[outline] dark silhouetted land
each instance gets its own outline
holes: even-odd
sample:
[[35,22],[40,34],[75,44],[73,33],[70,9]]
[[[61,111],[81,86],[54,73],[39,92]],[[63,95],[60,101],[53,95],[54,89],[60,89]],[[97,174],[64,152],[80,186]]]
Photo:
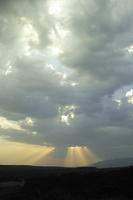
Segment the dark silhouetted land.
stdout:
[[107,160],[101,161],[94,164],[92,165],[99,168],[107,168],[116,167],[120,167],[133,166],[133,158],[132,157],[130,158],[123,158],[119,159]]
[[22,166],[0,166],[0,200],[91,200],[95,199],[110,200],[114,199],[117,200],[129,199],[133,199],[133,168],[132,166],[120,168],[114,168],[98,169],[94,167],[65,168],[59,167],[44,167]]

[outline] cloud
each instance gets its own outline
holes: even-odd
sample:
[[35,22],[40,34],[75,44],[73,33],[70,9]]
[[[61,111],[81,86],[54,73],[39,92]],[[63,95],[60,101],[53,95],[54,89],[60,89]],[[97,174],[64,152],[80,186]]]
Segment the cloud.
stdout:
[[[133,4],[131,0],[125,1],[108,0],[110,1],[100,0],[89,1],[82,0],[78,1],[63,0],[61,4],[59,0],[53,2],[52,0],[42,1],[44,0],[32,1],[28,0],[20,1],[13,0],[12,2],[7,1],[0,1],[0,24],[1,28],[0,35],[1,40],[0,47],[0,116],[1,135],[10,136],[8,140],[12,141],[42,145],[46,144],[59,148],[59,146],[68,147],[75,145],[82,146],[87,146],[100,157],[116,157],[125,152],[125,155],[129,155],[132,151],[132,110],[132,75],[133,71],[132,62],[132,50],[133,40],[132,35],[133,31],[132,20],[133,16],[132,11]],[[130,86],[130,91],[125,90],[121,96],[120,89],[126,86]],[[21,132],[33,133],[35,134],[21,134]],[[114,149],[119,149],[119,153],[115,153]]]
[[35,135],[38,133],[35,131],[28,130],[28,127],[30,127],[34,126],[34,123],[32,119],[28,117],[23,120],[19,121],[17,121],[9,120],[4,117],[1,117],[0,115],[0,127],[3,131],[3,129],[6,130],[11,130],[9,131],[14,130],[19,131],[23,133],[23,132],[27,132],[26,133]]

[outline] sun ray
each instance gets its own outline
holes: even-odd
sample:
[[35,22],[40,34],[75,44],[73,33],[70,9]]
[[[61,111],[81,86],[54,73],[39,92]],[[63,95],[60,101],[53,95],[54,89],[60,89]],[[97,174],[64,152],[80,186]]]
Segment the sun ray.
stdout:
[[88,160],[85,154],[84,155],[83,147],[76,147],[75,152],[75,156],[76,154],[77,159],[79,159],[79,163],[77,164],[82,165],[87,165],[88,164]]
[[[5,139],[2,139],[2,144],[4,144],[0,146],[0,164],[11,164],[9,163],[16,164],[32,165],[34,164],[43,157],[44,157],[51,153],[55,148],[51,146],[45,146],[29,144],[22,143],[16,142],[12,142]],[[1,137],[0,139],[1,140]]]
[[37,150],[39,151],[37,152],[36,153],[31,155],[31,157],[27,159],[27,162],[33,164],[37,163],[37,161],[46,156],[54,150],[54,148],[44,148],[43,150],[39,149],[41,150]]
[[86,166],[95,162],[99,161],[100,159],[92,153],[92,152],[88,147],[84,146],[76,146],[72,147],[68,147],[67,152],[66,159],[65,157],[64,165],[73,167],[78,166]]
[[65,162],[64,162],[66,166],[73,166],[73,162],[74,154],[73,147],[69,147],[71,148],[68,148],[66,157]]
[[96,162],[101,161],[101,159],[97,157],[97,156],[92,153],[92,152],[88,147],[84,146],[83,149],[86,154],[88,157],[89,163],[87,164],[91,164]]

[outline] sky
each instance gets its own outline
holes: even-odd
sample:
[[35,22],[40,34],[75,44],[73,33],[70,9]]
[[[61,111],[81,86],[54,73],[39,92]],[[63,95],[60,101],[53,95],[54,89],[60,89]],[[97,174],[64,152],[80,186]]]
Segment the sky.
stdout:
[[133,0],[29,0],[0,0],[0,164],[40,165],[45,166],[82,166],[89,165],[102,160],[118,158],[132,157],[133,153],[133,25],[132,21],[133,17]]

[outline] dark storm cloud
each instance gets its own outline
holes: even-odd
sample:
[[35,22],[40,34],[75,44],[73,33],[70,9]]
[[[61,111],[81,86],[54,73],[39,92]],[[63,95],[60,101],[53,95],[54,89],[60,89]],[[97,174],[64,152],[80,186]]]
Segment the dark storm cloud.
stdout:
[[[1,134],[10,136],[10,140],[28,143],[41,144],[45,143],[56,146],[60,145],[69,146],[74,145],[89,146],[99,155],[105,157],[109,156],[114,157],[119,155],[114,153],[114,149],[119,148],[119,153],[126,151],[124,155],[132,151],[131,147],[133,138],[132,131],[132,122],[133,118],[132,114],[133,108],[127,97],[123,97],[119,102],[113,99],[114,92],[126,85],[130,85],[132,82],[133,67],[132,66],[132,53],[128,52],[129,48],[133,43],[133,29],[132,20],[133,16],[132,11],[133,4],[131,0],[124,1],[108,0],[110,1],[100,0],[89,1],[84,0],[76,1],[64,1],[64,11],[59,17],[49,14],[49,7],[50,1],[32,1],[28,0],[20,1],[0,1],[0,2],[0,24],[1,28],[0,33],[0,115],[6,118],[8,123],[17,123],[27,117],[31,117],[35,122],[34,127],[28,127],[26,131],[36,131],[36,135],[23,133],[18,130],[1,129]],[[70,124],[60,122],[62,113],[67,116]],[[56,47],[62,50],[59,56],[55,48],[55,55],[51,49]],[[63,78],[63,71],[66,67],[66,71],[68,71],[67,78]],[[65,37],[61,38],[62,28],[66,33]],[[55,68],[50,68],[48,64],[52,61]],[[56,59],[59,63],[63,70],[57,66]],[[78,83],[77,86],[72,86],[72,83]],[[57,27],[62,27],[59,31]],[[75,118],[71,116],[75,113]]]

